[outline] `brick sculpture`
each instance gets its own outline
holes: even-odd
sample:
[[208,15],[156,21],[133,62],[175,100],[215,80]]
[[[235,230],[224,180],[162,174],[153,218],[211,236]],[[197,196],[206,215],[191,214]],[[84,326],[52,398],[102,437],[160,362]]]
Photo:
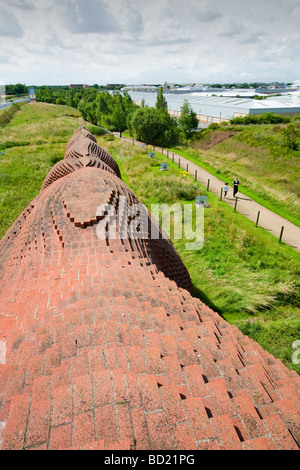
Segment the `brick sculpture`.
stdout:
[[[137,449],[167,450],[224,449],[299,449],[300,436],[299,421],[299,376],[241,333],[191,294],[192,286],[188,273],[169,241],[161,236],[153,241],[149,235],[152,222],[149,214],[139,229],[144,238],[121,237],[118,226],[115,239],[97,237],[97,228],[104,219],[108,228],[114,221],[97,210],[100,205],[109,204],[120,218],[128,222],[134,220],[130,209],[140,201],[121,179],[118,165],[108,153],[99,147],[94,137],[81,125],[67,144],[65,158],[50,171],[39,194],[20,216],[0,242],[0,445],[1,449]],[[128,201],[127,207],[121,207],[121,196]]]

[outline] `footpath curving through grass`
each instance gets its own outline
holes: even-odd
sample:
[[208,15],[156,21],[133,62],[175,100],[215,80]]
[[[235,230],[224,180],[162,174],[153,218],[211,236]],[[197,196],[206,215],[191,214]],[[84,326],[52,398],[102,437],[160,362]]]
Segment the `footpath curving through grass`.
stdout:
[[[149,159],[147,148],[139,148],[110,137],[97,136],[98,143],[109,151],[120,165],[123,179],[148,208],[154,203],[181,204],[194,204],[196,195],[204,194],[209,197],[210,207],[205,210],[205,237],[203,249],[196,251],[185,251],[185,240],[172,240],[177,250],[190,273],[193,282],[195,294],[231,323],[235,324],[246,334],[252,337],[271,353],[282,360],[286,365],[300,373],[300,366],[292,363],[293,342],[300,339],[299,291],[300,255],[289,247],[280,244],[269,234],[262,229],[256,229],[254,224],[232,210],[227,204],[219,201],[217,196],[206,192],[204,188],[164,156],[157,153],[155,159]],[[28,204],[39,192],[43,181],[51,167],[64,156],[66,143],[76,128],[81,124],[88,125],[76,111],[77,118],[65,114],[75,114],[74,109],[43,103],[24,105],[5,128],[0,131],[0,146],[5,142],[6,154],[0,157],[0,238]],[[160,162],[169,162],[169,172],[160,172]]]

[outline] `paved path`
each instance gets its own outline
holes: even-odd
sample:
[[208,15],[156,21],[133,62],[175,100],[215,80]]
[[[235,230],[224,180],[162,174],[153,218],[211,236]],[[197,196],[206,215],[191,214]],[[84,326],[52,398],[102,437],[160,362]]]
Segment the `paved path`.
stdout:
[[[283,227],[282,243],[283,242],[300,252],[300,227],[299,227],[261,205],[239,191],[236,210],[249,219],[256,223],[259,210],[260,212],[258,226],[263,228],[279,239]],[[188,164],[188,172],[194,177],[197,170],[197,181],[201,183],[206,187],[209,179],[209,190],[219,196],[220,196],[221,189],[224,185],[224,181],[217,178],[199,166],[184,157],[173,152],[169,151],[169,158],[173,160],[174,154],[174,162],[178,164],[180,159],[180,167],[185,171]],[[236,201],[232,194],[232,185],[225,201],[234,208]],[[167,156],[167,150],[155,146],[155,150]],[[122,139],[132,143],[133,139],[122,137]],[[143,143],[134,140],[134,145],[143,145]],[[120,137],[119,133],[114,133],[115,137]],[[231,186],[234,177],[232,181],[228,181]]]

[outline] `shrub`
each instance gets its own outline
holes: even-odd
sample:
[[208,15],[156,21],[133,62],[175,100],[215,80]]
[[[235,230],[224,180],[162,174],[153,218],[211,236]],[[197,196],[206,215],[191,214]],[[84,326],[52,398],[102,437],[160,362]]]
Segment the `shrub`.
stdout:
[[9,124],[10,122],[13,118],[16,113],[21,107],[23,103],[14,103],[7,109],[2,113],[0,115],[0,128],[2,128]]
[[140,107],[134,112],[130,121],[130,128],[135,138],[149,144],[164,146],[172,146],[178,140],[178,129],[176,120],[173,118],[166,112],[156,108]]
[[107,134],[109,132],[108,130],[98,126],[92,125],[88,125],[87,128],[93,135],[101,136]]
[[232,124],[239,124],[243,125],[252,124],[271,124],[286,123],[290,122],[291,119],[289,117],[272,113],[267,112],[259,115],[247,115],[243,117],[237,117],[230,120],[231,125]]

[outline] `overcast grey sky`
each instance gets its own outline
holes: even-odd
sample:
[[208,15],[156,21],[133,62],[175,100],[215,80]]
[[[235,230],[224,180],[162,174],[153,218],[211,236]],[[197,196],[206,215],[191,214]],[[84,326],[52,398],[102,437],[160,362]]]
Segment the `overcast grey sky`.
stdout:
[[289,82],[300,79],[300,0],[91,0],[0,0],[0,79],[6,83],[51,84],[85,83],[90,84],[123,83],[127,84],[172,82],[181,83],[195,82],[202,83],[216,83],[266,81],[282,81]]

